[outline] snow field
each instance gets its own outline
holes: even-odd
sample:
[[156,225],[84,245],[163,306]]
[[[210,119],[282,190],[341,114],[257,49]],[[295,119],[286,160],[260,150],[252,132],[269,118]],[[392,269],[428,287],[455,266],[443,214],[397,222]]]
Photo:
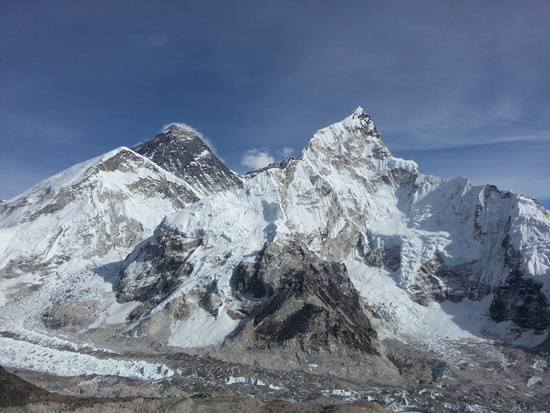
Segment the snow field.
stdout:
[[220,344],[228,334],[232,332],[239,324],[239,320],[234,320],[229,317],[226,312],[222,310],[218,316],[214,317],[210,315],[203,309],[199,307],[189,318],[179,322],[174,326],[171,337],[168,345],[180,347],[204,347],[216,344]]
[[2,350],[0,354],[0,365],[44,372],[60,376],[99,375],[115,375],[143,380],[157,380],[173,376],[174,372],[163,364],[152,364],[142,361],[123,360],[113,359],[100,359],[90,355],[44,347],[34,344],[5,337],[0,337],[0,346]]

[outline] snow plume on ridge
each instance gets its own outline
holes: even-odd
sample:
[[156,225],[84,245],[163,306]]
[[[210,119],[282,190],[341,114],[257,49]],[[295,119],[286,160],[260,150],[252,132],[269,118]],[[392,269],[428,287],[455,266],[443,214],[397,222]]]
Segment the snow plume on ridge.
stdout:
[[225,160],[221,157],[210,139],[201,132],[195,128],[183,122],[173,122],[163,126],[159,131],[159,133],[166,133],[171,126],[176,126],[188,131],[195,133],[209,148],[222,162]]
[[259,169],[267,166],[275,162],[275,159],[270,155],[268,150],[264,149],[258,149],[254,148],[246,151],[243,155],[241,161],[241,165],[255,169]]
[[201,139],[204,139],[204,135],[195,128],[185,123],[181,122],[173,122],[163,126],[159,131],[159,133],[166,133],[170,127],[175,126],[176,126],[194,133],[198,135]]

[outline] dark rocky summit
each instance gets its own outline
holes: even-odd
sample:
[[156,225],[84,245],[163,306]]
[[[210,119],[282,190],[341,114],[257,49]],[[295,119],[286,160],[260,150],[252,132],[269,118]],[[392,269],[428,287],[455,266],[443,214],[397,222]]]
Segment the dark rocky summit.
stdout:
[[212,152],[196,133],[174,124],[153,139],[137,146],[132,149],[136,152],[150,159],[164,169],[183,179],[200,192],[208,195],[233,188],[240,187],[242,183],[238,175],[227,168]]

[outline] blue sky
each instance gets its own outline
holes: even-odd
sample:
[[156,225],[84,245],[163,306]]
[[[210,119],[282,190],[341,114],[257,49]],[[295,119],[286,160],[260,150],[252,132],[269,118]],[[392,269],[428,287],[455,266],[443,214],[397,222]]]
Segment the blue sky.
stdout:
[[154,137],[169,122],[183,122],[199,130],[231,169],[244,173],[259,163],[299,154],[315,131],[342,119],[360,105],[371,115],[390,150],[397,156],[418,161],[422,172],[444,177],[465,176],[477,184],[489,183],[534,197],[550,209],[550,1],[326,1],[168,1],[56,1],[8,0],[0,3],[0,198],[7,199],[57,172],[119,146],[131,146]]

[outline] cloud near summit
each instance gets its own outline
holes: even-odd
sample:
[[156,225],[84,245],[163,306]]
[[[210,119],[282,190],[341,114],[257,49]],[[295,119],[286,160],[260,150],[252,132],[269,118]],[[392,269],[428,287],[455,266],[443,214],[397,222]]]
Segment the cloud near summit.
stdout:
[[245,151],[241,160],[241,165],[247,167],[254,169],[259,169],[269,165],[275,162],[275,159],[269,154],[268,150],[264,149],[257,149],[256,148]]

